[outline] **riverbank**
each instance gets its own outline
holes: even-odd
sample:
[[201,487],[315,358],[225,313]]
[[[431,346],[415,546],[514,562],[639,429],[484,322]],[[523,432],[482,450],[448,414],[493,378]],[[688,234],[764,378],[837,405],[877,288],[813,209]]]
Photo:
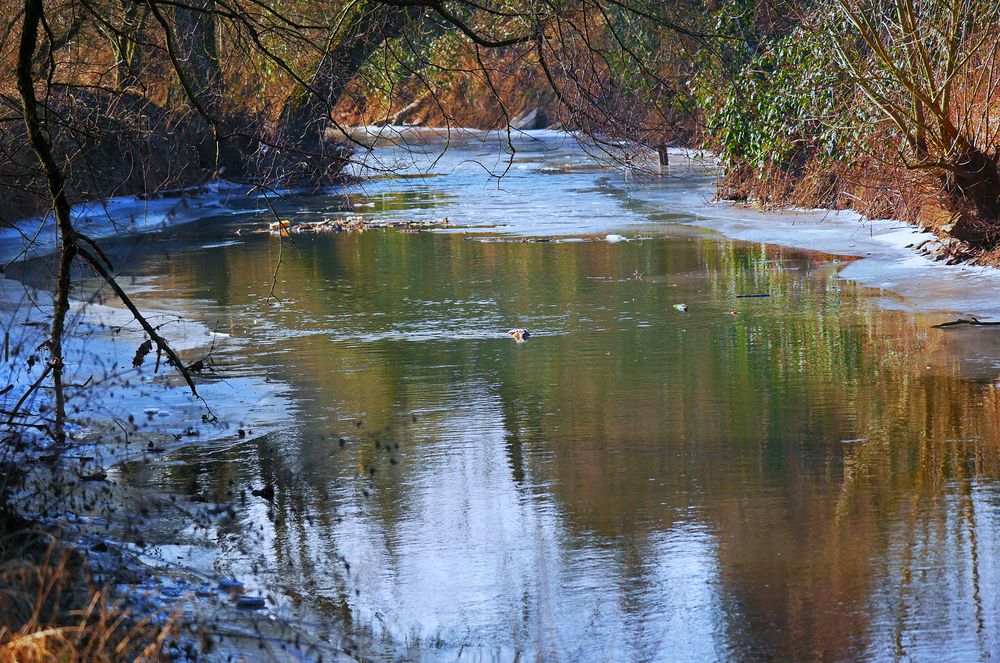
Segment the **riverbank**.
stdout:
[[706,189],[702,197],[665,195],[654,186],[639,185],[632,195],[651,206],[672,205],[697,217],[695,223],[735,239],[772,244],[858,258],[840,272],[842,278],[886,291],[885,305],[920,312],[943,311],[975,315],[985,318],[1000,319],[1000,271],[995,267],[950,261],[947,249],[948,240],[903,221],[888,219],[868,219],[850,210],[774,210],[725,201],[706,202],[712,192]]
[[[21,403],[21,397],[36,379],[44,360],[32,360],[32,349],[44,346],[50,295],[0,276],[0,317],[9,345],[6,381],[11,385],[0,398],[5,416],[19,406],[13,433],[0,448],[9,500],[22,520],[13,531],[0,526],[0,550],[14,556],[6,567],[51,578],[52,586],[45,590],[62,602],[37,614],[32,622],[0,626],[28,629],[22,638],[0,633],[0,661],[10,654],[22,661],[26,651],[90,652],[81,656],[102,656],[91,640],[105,638],[112,643],[131,638],[142,647],[155,640],[162,641],[165,655],[186,660],[286,660],[291,651],[306,660],[354,661],[355,641],[317,638],[293,618],[277,619],[267,589],[247,578],[236,580],[210,562],[217,542],[206,534],[258,498],[235,488],[208,501],[202,495],[168,495],[137,490],[121,480],[124,467],[161,463],[188,444],[221,449],[263,437],[288,416],[281,384],[247,376],[221,376],[212,371],[197,378],[202,399],[192,398],[165,365],[155,374],[151,357],[142,368],[132,367],[132,360],[144,334],[124,309],[92,302],[74,302],[65,347],[70,389],[68,399],[73,413],[68,444],[60,448],[34,427],[46,425],[52,403],[45,389]],[[144,311],[187,362],[217,351],[229,338],[175,312]],[[86,625],[47,645],[33,631],[60,627],[67,610],[82,610],[98,596],[101,606]],[[32,600],[42,588],[4,572],[0,584],[10,595]],[[38,543],[8,545],[26,538]]]

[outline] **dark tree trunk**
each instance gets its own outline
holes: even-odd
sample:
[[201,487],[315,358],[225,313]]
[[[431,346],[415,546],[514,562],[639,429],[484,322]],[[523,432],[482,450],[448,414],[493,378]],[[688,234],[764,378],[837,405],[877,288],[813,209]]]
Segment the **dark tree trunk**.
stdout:
[[60,444],[65,441],[65,426],[66,414],[63,378],[63,339],[65,322],[69,307],[70,269],[77,252],[76,245],[77,234],[72,224],[64,177],[52,153],[52,138],[46,131],[38,112],[38,104],[34,88],[32,65],[37,43],[38,30],[44,19],[43,0],[25,0],[23,24],[15,73],[16,83],[21,100],[23,117],[29,141],[45,174],[59,233],[60,260],[49,343],[50,359],[46,372],[52,372],[55,410],[53,437]]
[[325,52],[309,81],[309,89],[299,87],[285,103],[279,124],[279,143],[289,148],[301,160],[319,160],[313,166],[325,171],[327,158],[337,156],[336,151],[325,149],[324,138],[331,111],[343,94],[347,86],[362,66],[386,40],[399,36],[407,20],[419,13],[419,9],[395,6],[371,0],[358,4],[349,16],[335,28]]
[[214,0],[188,0],[187,4],[190,8],[176,7],[174,17],[175,29],[179,54],[186,64],[185,73],[194,93],[207,109],[218,116],[221,109],[222,91],[222,79],[218,55]]
[[197,144],[200,163],[204,169],[229,177],[242,175],[246,168],[247,148],[246,141],[233,135],[235,119],[230,116],[231,109],[227,108],[224,102],[224,82],[219,59],[215,0],[186,0],[185,7],[177,6],[174,10],[174,29],[177,41],[177,50],[188,86],[188,92],[198,100],[204,113],[210,117],[216,128],[216,134],[205,133]]
[[148,14],[147,7],[131,0],[124,0],[115,6],[116,21],[117,25],[109,26],[104,30],[116,58],[115,69],[115,88],[120,91],[127,90],[138,82],[142,62],[141,37]]

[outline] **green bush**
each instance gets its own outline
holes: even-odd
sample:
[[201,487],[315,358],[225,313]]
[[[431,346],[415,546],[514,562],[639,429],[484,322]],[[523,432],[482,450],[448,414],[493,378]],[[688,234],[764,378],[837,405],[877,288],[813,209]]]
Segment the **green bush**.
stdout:
[[[808,157],[831,158],[844,155],[846,138],[855,129],[848,97],[851,89],[833,59],[833,51],[823,32],[797,27],[788,34],[764,40],[756,45],[743,41],[743,56],[733,59],[733,49],[719,57],[718,52],[703,58],[703,63],[690,88],[700,109],[712,144],[727,165],[745,164],[758,171],[776,167],[786,170],[793,169]],[[725,68],[718,63],[721,59],[734,63]]]

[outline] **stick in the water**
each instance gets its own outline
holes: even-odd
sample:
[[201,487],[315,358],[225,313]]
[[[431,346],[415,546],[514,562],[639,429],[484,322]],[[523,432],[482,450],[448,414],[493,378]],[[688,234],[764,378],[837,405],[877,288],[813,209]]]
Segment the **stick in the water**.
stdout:
[[1000,321],[982,321],[972,315],[967,318],[960,318],[956,320],[938,324],[931,327],[936,328],[943,328],[961,325],[980,326],[996,326],[1000,325]]
[[759,294],[753,294],[737,295],[736,298],[765,298],[770,296],[769,293],[761,293]]

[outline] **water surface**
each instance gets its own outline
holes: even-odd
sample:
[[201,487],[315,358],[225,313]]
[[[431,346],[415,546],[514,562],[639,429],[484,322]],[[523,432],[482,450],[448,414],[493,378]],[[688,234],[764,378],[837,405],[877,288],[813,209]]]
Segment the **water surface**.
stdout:
[[[657,204],[639,202],[619,172],[587,168],[588,156],[559,134],[542,134],[505,162],[497,143],[454,145],[439,162],[431,149],[408,172],[433,177],[383,177],[348,189],[275,201],[279,213],[297,221],[348,214],[492,227],[413,234],[390,231],[288,238],[235,232],[270,220],[258,201],[232,200],[229,212],[162,233],[125,253],[142,301],[169,306],[232,337],[214,353],[219,394],[227,381],[256,375],[274,387],[264,410],[218,407],[252,434],[186,446],[164,462],[123,466],[120,479],[184,499],[237,502],[237,520],[204,533],[173,516],[187,560],[244,579],[273,593],[276,611],[336,638],[345,629],[381,656],[429,660],[649,661],[885,658],[979,660],[999,652],[1000,456],[1000,335],[987,329],[944,331],[929,328],[947,317],[882,306],[893,294],[865,288],[838,276],[850,259],[730,240],[701,229],[672,202],[705,195],[710,172],[682,168],[655,183]],[[512,326],[531,329],[529,342],[517,345],[503,333]],[[277,486],[273,504],[247,494],[268,482]],[[403,154],[383,149],[376,154],[389,163]],[[162,537],[164,555],[179,541]],[[631,241],[608,242],[609,232]]]

